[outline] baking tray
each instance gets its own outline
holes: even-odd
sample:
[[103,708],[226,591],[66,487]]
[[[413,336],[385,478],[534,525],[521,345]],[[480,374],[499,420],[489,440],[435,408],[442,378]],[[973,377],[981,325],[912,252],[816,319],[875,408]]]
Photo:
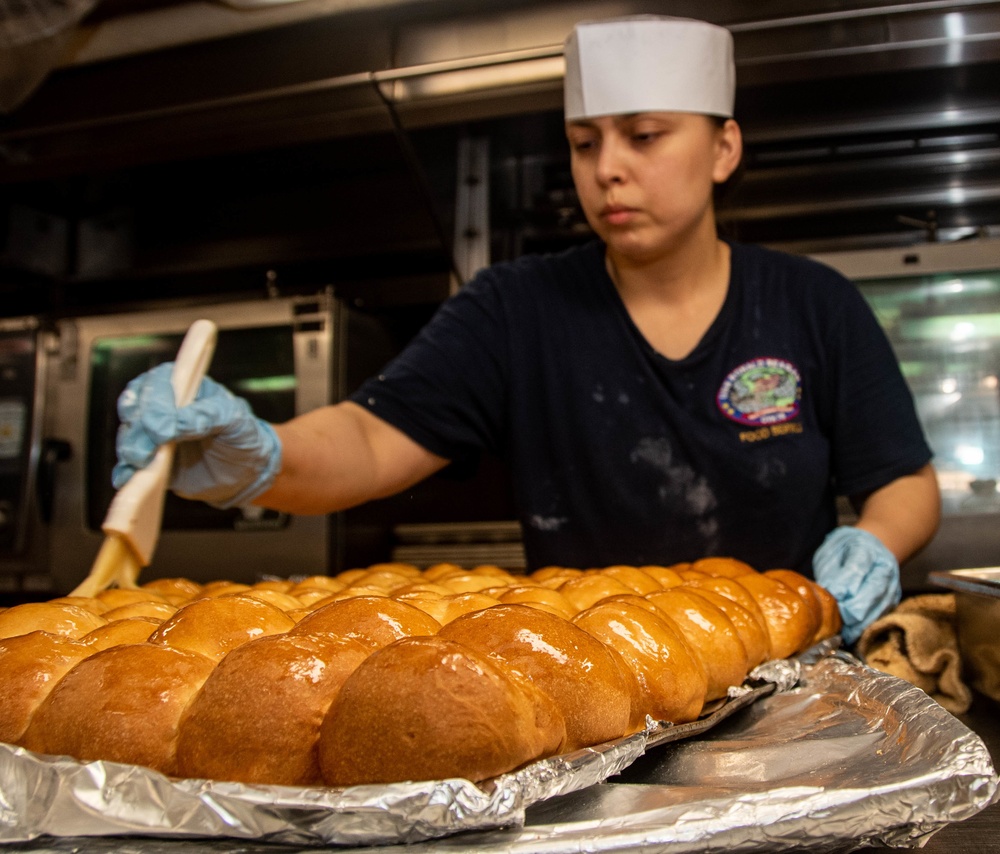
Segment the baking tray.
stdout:
[[928,574],[928,579],[936,585],[951,589],[959,592],[979,594],[1000,599],[1000,567],[986,567],[988,568],[961,569],[946,571],[933,571]]
[[0,761],[0,824],[9,831],[12,822],[52,835],[8,844],[9,851],[174,854],[189,848],[231,854],[285,854],[321,840],[359,854],[373,849],[410,854],[475,850],[500,854],[641,851],[645,854],[690,854],[719,851],[846,851],[872,844],[918,848],[936,829],[979,812],[997,796],[997,776],[983,741],[918,689],[894,677],[874,671],[847,654],[826,649],[801,659],[801,680],[790,686],[787,662],[777,663],[779,680],[744,688],[702,722],[652,731],[522,769],[481,788],[459,781],[356,788],[350,800],[331,801],[334,790],[301,791],[177,781],[164,793],[149,775],[103,763],[74,763],[90,782],[62,780],[52,790],[20,777],[35,774],[34,763]]
[[513,772],[476,784],[463,779],[358,786],[347,788],[266,786],[216,781],[169,778],[151,769],[107,761],[81,762],[71,758],[41,755],[15,746],[0,743],[0,842],[28,841],[42,835],[74,837],[144,834],[163,836],[233,837],[296,844],[350,845],[412,842],[467,831],[523,824],[525,809],[536,802],[594,785],[621,771],[652,746],[700,735],[783,685],[793,685],[800,671],[796,661],[761,664],[745,685],[731,689],[731,695],[696,721],[676,727],[647,718],[643,732],[529,764]]

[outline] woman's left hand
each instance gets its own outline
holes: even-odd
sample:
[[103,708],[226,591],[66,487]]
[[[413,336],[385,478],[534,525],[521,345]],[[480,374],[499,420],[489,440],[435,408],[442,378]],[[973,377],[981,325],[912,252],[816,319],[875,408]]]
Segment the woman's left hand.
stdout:
[[860,636],[864,628],[901,601],[901,587],[899,565],[894,555],[875,535],[856,527],[844,526],[836,529],[829,534],[813,556],[814,579],[837,599],[843,622],[842,635],[846,643],[854,643]]

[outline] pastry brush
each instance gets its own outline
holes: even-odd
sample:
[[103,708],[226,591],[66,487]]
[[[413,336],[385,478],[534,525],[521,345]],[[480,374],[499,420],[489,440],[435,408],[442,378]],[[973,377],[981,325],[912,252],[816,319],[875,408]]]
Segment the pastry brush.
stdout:
[[[92,596],[112,585],[134,588],[141,569],[150,563],[159,538],[166,490],[168,485],[175,455],[175,443],[168,443],[159,447],[149,465],[135,472],[131,478],[114,496],[102,526],[105,538],[89,574],[71,593],[75,596]],[[217,336],[217,328],[210,320],[200,319],[193,323],[186,334],[177,355],[171,377],[176,405],[181,408],[193,400],[213,355]]]

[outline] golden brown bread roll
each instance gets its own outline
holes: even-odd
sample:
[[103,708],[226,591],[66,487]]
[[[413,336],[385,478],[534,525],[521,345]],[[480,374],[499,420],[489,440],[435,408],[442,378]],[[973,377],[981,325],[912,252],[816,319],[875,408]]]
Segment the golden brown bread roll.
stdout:
[[809,645],[837,634],[842,627],[842,620],[836,599],[823,587],[810,578],[791,570],[776,569],[767,571],[763,574],[776,578],[792,587],[805,599],[807,593],[811,595],[812,600],[818,605],[818,625]]
[[213,669],[215,662],[201,655],[157,644],[143,643],[113,647],[84,658],[66,674],[38,707],[24,735],[23,746],[35,752],[71,756],[83,761],[104,760],[145,766],[169,775],[177,774],[175,751],[179,724],[189,702]]
[[691,583],[700,581],[710,577],[707,573],[689,568],[689,569],[676,570],[682,581],[682,586],[690,585]]
[[353,582],[349,587],[370,587],[389,593],[414,581],[412,576],[389,569],[373,570],[366,573]]
[[158,593],[149,589],[108,588],[97,593],[94,597],[107,606],[111,610],[138,603],[146,603],[153,602],[166,603],[165,599]]
[[78,642],[87,646],[91,654],[113,646],[147,642],[150,636],[161,624],[163,620],[141,616],[113,620],[82,637]]
[[613,603],[624,603],[639,607],[662,618],[663,616],[662,612],[653,605],[647,598],[636,593],[631,593],[612,596],[601,600],[596,604]]
[[738,577],[749,574],[757,574],[755,569],[747,563],[731,557],[706,557],[693,562],[690,566],[691,569],[711,575],[722,577]]
[[110,622],[136,617],[149,617],[155,619],[159,622],[170,617],[177,611],[178,607],[166,602],[159,602],[147,601],[145,602],[135,602],[110,609],[103,614],[104,619]]
[[317,589],[326,590],[328,594],[341,591],[347,586],[341,581],[333,577],[313,575],[302,579],[286,592],[294,596],[300,596],[301,591],[306,590],[312,591]]
[[195,600],[179,609],[173,616],[164,621],[149,639],[150,644],[167,646],[200,654],[217,662],[231,650],[258,637],[286,632],[296,626],[295,622],[278,608],[252,596],[236,593]]
[[93,652],[91,648],[77,641],[40,631],[0,640],[0,741],[11,744],[19,744],[35,710],[65,674],[74,666]]
[[735,576],[735,581],[751,593],[764,615],[771,645],[771,656],[777,659],[786,658],[807,647],[813,634],[812,618],[803,599],[796,591],[774,578],[758,573]]
[[321,601],[329,599],[331,591],[327,589],[317,588],[304,588],[296,588],[297,591],[294,596],[300,603],[300,608],[303,607],[311,610],[313,605]]
[[709,701],[725,697],[730,686],[742,684],[749,669],[747,653],[736,629],[726,615],[717,607],[684,587],[675,587],[656,593],[648,594],[645,598],[672,620],[701,660],[709,680],[705,699]]
[[319,608],[298,622],[292,630],[294,634],[326,633],[357,640],[372,650],[383,647],[403,637],[435,634],[440,627],[439,623],[421,610],[405,602],[385,597],[364,596],[344,599]]
[[332,593],[327,600],[321,600],[324,604],[351,599],[365,597],[370,597],[389,598],[389,593],[381,588],[366,586],[359,586],[349,585],[342,590],[336,593]]
[[809,637],[805,646],[808,647],[814,640],[821,629],[823,621],[823,607],[820,596],[815,584],[799,573],[788,569],[771,569],[762,573],[767,577],[773,578],[785,584],[799,594],[805,604],[809,620]]
[[534,584],[553,589],[557,589],[561,584],[570,579],[583,575],[583,571],[575,568],[552,566],[541,568],[531,573],[528,579]]
[[605,576],[599,573],[589,574],[585,574],[564,581],[557,589],[578,611],[585,610],[603,599],[611,596],[634,593],[636,591],[612,576]]
[[460,593],[479,592],[490,587],[496,586],[497,579],[489,575],[466,573],[453,573],[440,578],[438,582],[452,593]]
[[479,564],[468,570],[475,575],[487,575],[499,580],[502,584],[507,585],[517,583],[526,577],[522,575],[516,575],[511,573],[499,566],[494,564]]
[[440,563],[427,567],[422,574],[422,578],[427,581],[438,582],[447,577],[458,574],[463,574],[467,571],[464,568],[452,563]]
[[192,702],[182,722],[177,745],[177,769],[181,776],[277,785],[315,785],[321,782],[316,749],[321,724],[332,700],[350,674],[371,653],[369,648],[354,640],[326,635],[282,635],[260,638],[235,649],[216,666]]
[[517,586],[509,588],[500,595],[500,601],[505,604],[522,604],[531,606],[544,605],[545,609],[566,619],[571,619],[578,611],[558,590],[532,585],[530,586]]
[[614,651],[582,629],[563,619],[526,605],[501,605],[464,615],[441,628],[439,636],[456,641],[483,654],[501,659],[528,678],[555,701],[566,721],[566,749],[571,750],[617,738],[630,731],[635,682],[630,670]]
[[90,611],[72,604],[60,604],[48,602],[30,602],[14,606],[0,613],[0,638],[14,637],[36,631],[41,631],[74,639],[79,638],[107,622],[104,618]]
[[720,594],[736,602],[753,615],[763,630],[767,632],[767,624],[762,610],[754,597],[747,588],[739,584],[732,578],[717,576],[707,576],[701,579],[693,580],[683,585],[692,589],[707,589]]
[[288,579],[269,579],[260,581],[251,585],[251,590],[272,590],[278,592],[287,593],[296,583]]
[[389,571],[413,579],[417,579],[422,575],[421,570],[415,565],[403,562],[383,562],[370,565],[366,570],[369,572]]
[[640,595],[665,589],[651,574],[631,566],[616,565],[607,567],[601,570],[601,574],[614,578],[627,586],[634,592]]
[[770,642],[765,624],[741,604],[709,588],[687,587],[690,592],[704,598],[723,612],[733,624],[747,652],[747,666],[750,671],[770,657]]
[[639,723],[648,715],[657,720],[679,723],[695,720],[700,713],[706,697],[708,682],[704,667],[680,632],[653,609],[634,604],[623,600],[606,599],[575,616],[573,623],[616,650],[636,676],[640,691]]
[[438,596],[434,594],[423,596],[416,596],[402,600],[422,610],[442,626],[465,614],[480,610],[500,604],[500,600],[476,591]]
[[243,591],[242,595],[253,597],[272,605],[284,612],[301,608],[303,604],[299,598],[278,590],[253,586],[249,590]]
[[333,578],[344,587],[348,586],[363,575],[370,571],[369,568],[363,568],[357,567],[340,572]]
[[[443,594],[432,592],[414,592],[398,597],[390,597],[417,609],[432,619],[439,625],[443,624],[447,606],[442,600],[453,595],[452,593]],[[431,632],[418,632],[415,634],[431,634]],[[412,636],[408,633],[402,636]]]
[[190,579],[184,578],[163,578],[151,580],[141,585],[142,589],[157,593],[169,602],[176,605],[189,601],[197,596],[202,589],[202,585]]
[[673,568],[654,565],[647,565],[637,568],[642,572],[650,576],[664,589],[682,585],[684,582],[678,570]]
[[811,582],[820,601],[822,614],[821,625],[813,639],[813,643],[826,638],[834,636],[840,632],[843,624],[837,601],[831,593],[816,582]]
[[69,595],[48,600],[49,603],[58,605],[67,604],[74,605],[90,612],[101,616],[109,610],[109,606],[94,597],[86,597]]
[[193,599],[215,598],[236,593],[244,593],[250,589],[250,585],[242,583],[222,580],[217,580],[203,585],[200,591]]
[[346,680],[323,721],[318,748],[319,763],[327,785],[340,786],[462,777],[476,782],[493,777],[560,750],[565,729],[553,702],[527,680],[519,679],[503,663],[440,636],[403,638],[371,654]]

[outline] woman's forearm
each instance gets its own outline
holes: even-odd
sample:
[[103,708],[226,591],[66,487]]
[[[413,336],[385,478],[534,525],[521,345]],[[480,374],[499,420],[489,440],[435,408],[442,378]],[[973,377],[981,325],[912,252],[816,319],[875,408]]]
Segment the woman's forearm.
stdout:
[[319,514],[339,511],[378,498],[394,494],[429,476],[446,465],[448,460],[431,453],[395,428],[353,403],[345,402],[315,410],[275,427],[282,446],[282,465],[272,487],[257,499],[257,504],[286,512],[300,514]]
[[913,555],[930,541],[937,529],[940,519],[940,496],[936,474],[932,465],[928,464],[918,471],[895,480],[872,493],[863,501],[856,527],[866,530],[878,537],[901,563]]

